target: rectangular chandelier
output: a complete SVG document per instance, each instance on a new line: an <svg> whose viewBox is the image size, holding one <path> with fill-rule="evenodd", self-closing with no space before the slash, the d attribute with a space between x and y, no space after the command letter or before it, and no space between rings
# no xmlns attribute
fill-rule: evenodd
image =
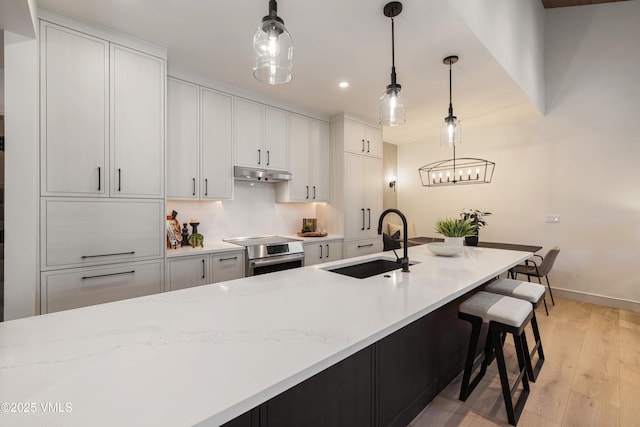
<svg viewBox="0 0 640 427"><path fill-rule="evenodd" d="M455 185L473 184L490 183L493 175L495 163L487 160L474 158L454 158L453 159L443 160L431 163L419 168L420 177L423 186L428 187Z"/></svg>

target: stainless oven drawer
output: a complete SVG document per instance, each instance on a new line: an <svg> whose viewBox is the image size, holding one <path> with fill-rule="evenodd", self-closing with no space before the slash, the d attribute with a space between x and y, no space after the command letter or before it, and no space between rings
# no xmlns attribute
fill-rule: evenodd
<svg viewBox="0 0 640 427"><path fill-rule="evenodd" d="M247 264L247 276L251 276L300 267L304 266L304 253L292 254L264 258L252 260L249 260Z"/></svg>

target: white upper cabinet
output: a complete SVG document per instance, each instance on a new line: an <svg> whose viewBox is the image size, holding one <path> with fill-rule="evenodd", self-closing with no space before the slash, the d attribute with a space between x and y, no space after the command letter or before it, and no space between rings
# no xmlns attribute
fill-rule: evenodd
<svg viewBox="0 0 640 427"><path fill-rule="evenodd" d="M377 158L382 158L383 154L383 150L382 131L374 127L351 120L344 120L344 137L345 151Z"/></svg>
<svg viewBox="0 0 640 427"><path fill-rule="evenodd" d="M345 239L377 238L377 226L379 217L382 211L382 160L348 153L345 157L345 224L344 235Z"/></svg>
<svg viewBox="0 0 640 427"><path fill-rule="evenodd" d="M204 88L201 88L201 159L200 198L217 200L233 198L233 155L232 151L233 141L232 120L233 98L229 95Z"/></svg>
<svg viewBox="0 0 640 427"><path fill-rule="evenodd" d="M109 42L42 21L40 30L41 56L41 194L46 195L90 196L95 197L109 195L105 179L108 175L109 105Z"/></svg>
<svg viewBox="0 0 640 427"><path fill-rule="evenodd" d="M168 78L167 83L167 199L199 199L199 186L199 90L198 86L178 79Z"/></svg>
<svg viewBox="0 0 640 427"><path fill-rule="evenodd" d="M111 79L110 83L111 95L111 157L113 161L111 185L111 195L117 197L147 197L160 198L164 197L164 107L165 63L162 59L120 46L111 44Z"/></svg>
<svg viewBox="0 0 640 427"><path fill-rule="evenodd" d="M41 196L123 197L164 198L164 110L165 60L41 20L41 165Z"/></svg>
<svg viewBox="0 0 640 427"><path fill-rule="evenodd" d="M265 119L264 150L266 153L266 158L263 165L268 169L287 171L290 169L289 156L289 150L290 148L288 134L288 113L283 110L265 106Z"/></svg>
<svg viewBox="0 0 640 427"><path fill-rule="evenodd" d="M167 177L167 199L178 199L213 200L232 199L233 195L232 123L233 103L232 96L177 79L168 78L167 121L168 134L167 143Z"/></svg>
<svg viewBox="0 0 640 427"><path fill-rule="evenodd" d="M311 125L311 134L312 154L311 158L312 166L312 185L314 189L314 201L319 202L328 202L330 195L330 145L329 140L330 128L328 123L316 120L312 120Z"/></svg>
<svg viewBox="0 0 640 427"><path fill-rule="evenodd" d="M289 122L290 126L290 147L292 180L277 184L276 201L281 202L327 202L329 198L329 124L296 114L290 114Z"/></svg>
<svg viewBox="0 0 640 427"><path fill-rule="evenodd" d="M287 117L287 112L241 98L236 98L235 121L235 165L254 167L275 170L289 171L289 152Z"/></svg>

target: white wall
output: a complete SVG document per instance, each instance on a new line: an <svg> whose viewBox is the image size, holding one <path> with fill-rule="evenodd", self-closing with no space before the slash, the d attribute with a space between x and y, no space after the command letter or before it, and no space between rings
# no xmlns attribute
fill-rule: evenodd
<svg viewBox="0 0 640 427"><path fill-rule="evenodd" d="M38 249L39 245L38 190L39 175L38 168L38 108L37 41L9 32L4 32L5 56L5 175L5 304L4 319L8 320L34 315L37 309L36 290L38 283Z"/></svg>
<svg viewBox="0 0 640 427"><path fill-rule="evenodd" d="M204 235L205 243L210 240L219 240L231 237L240 237L276 234L292 235L302 230L302 218L316 218L315 205L310 203L275 203L275 184L242 181L235 181L234 201L167 201L167 215L173 210L178 212L178 219L180 223L189 222L190 218L195 218L199 220L198 232Z"/></svg>
<svg viewBox="0 0 640 427"><path fill-rule="evenodd" d="M456 216L463 207L485 208L495 213L489 219L489 225L481 230L481 240L537 244L543 245L542 254L555 245L561 246L561 252L550 277L553 286L566 296L640 311L640 279L635 265L640 245L640 180L637 170L640 157L640 86L637 79L640 66L640 2L621 2L571 8L550 9L546 13L545 63L547 112L545 117L490 127L479 124L466 127L462 148L465 156L485 158L497 162L492 184L436 188L421 188L417 168L429 162L450 157L450 151L441 148L435 135L427 138L433 142L400 146L398 150L399 181L404 183L398 188L398 206L415 221L419 235L433 235L433 223L441 216ZM560 224L544 224L544 215L555 212L561 215Z"/></svg>
<svg viewBox="0 0 640 427"><path fill-rule="evenodd" d="M544 65L544 9L541 0L449 0L456 11L483 44L541 112L545 112Z"/></svg>

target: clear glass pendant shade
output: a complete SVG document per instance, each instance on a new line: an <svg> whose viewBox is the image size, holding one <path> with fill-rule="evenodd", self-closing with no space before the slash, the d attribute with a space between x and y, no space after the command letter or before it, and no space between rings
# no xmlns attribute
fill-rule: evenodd
<svg viewBox="0 0 640 427"><path fill-rule="evenodd" d="M461 144L461 133L462 129L461 122L455 117L447 117L443 123L441 128L441 132L440 145L452 147L452 146Z"/></svg>
<svg viewBox="0 0 640 427"><path fill-rule="evenodd" d="M276 85L286 83L292 79L293 57L293 45L291 36L282 23L274 19L261 22L254 36L253 45L256 60L253 70L254 77L260 81L272 85Z"/></svg>
<svg viewBox="0 0 640 427"><path fill-rule="evenodd" d="M384 126L398 126L403 124L406 122L405 99L404 95L401 91L400 87L396 86L395 88L387 88L380 99L379 118L379 123Z"/></svg>

